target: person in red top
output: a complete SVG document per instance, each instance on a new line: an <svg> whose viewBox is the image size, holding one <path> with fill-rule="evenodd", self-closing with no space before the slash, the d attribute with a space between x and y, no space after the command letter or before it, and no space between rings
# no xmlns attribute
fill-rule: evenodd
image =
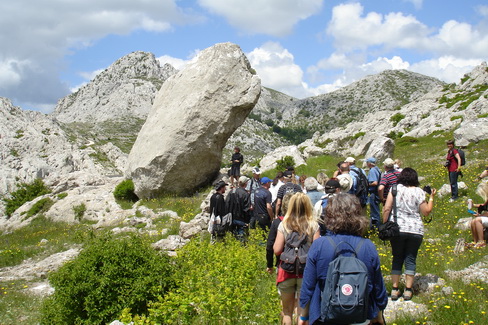
<svg viewBox="0 0 488 325"><path fill-rule="evenodd" d="M448 170L449 178L451 189L451 197L450 202L452 202L458 198L458 186L457 182L458 180L458 176L461 170L461 158L458 151L455 147L454 140L450 140L446 142L448 149L445 165Z"/></svg>

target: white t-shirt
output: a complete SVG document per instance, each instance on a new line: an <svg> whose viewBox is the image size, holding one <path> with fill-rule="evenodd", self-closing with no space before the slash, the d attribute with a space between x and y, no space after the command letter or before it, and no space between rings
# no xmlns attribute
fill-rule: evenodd
<svg viewBox="0 0 488 325"><path fill-rule="evenodd" d="M420 214L420 206L425 200L425 192L418 187L406 187L402 184L398 184L397 189L396 204L397 202L397 222L400 228L400 232L424 235L424 228L422 218ZM389 220L393 220L393 216L391 216Z"/></svg>

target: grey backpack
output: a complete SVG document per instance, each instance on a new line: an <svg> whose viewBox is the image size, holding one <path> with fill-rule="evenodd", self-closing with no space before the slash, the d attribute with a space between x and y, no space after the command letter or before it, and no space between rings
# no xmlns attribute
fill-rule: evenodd
<svg viewBox="0 0 488 325"><path fill-rule="evenodd" d="M306 262L307 256L309 250L311 245L308 240L308 237L306 233L300 235L298 232L294 231L286 236L285 241L285 246L283 251L280 256L281 264L280 263L281 268L287 272L299 275L303 274Z"/></svg>
<svg viewBox="0 0 488 325"><path fill-rule="evenodd" d="M364 242L364 238L360 241L355 249L349 243L342 241L336 245L330 236L326 236L335 249L334 254L334 259L329 263L327 275L321 297L321 321L329 323L340 324L360 323L365 322L367 318L369 301L368 286L368 271L366 266L362 261L357 258L357 253ZM354 254L350 256L345 256L337 252L339 248L343 243L349 248L343 248L342 251L349 251Z"/></svg>

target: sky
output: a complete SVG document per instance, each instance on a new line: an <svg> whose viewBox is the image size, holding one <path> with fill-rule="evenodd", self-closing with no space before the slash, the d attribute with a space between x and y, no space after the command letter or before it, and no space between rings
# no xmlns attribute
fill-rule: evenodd
<svg viewBox="0 0 488 325"><path fill-rule="evenodd" d="M83 86L118 59L134 51L152 52L162 64L169 63L179 70L204 49L221 42L231 42L239 45L262 80L262 85L298 98L303 98L330 92L362 78L389 69L405 69L437 78L448 83L459 82L463 75L488 58L488 1L483 0L286 0L9 0L0 1L0 97L5 97L21 108L49 113L53 110L58 100Z"/></svg>

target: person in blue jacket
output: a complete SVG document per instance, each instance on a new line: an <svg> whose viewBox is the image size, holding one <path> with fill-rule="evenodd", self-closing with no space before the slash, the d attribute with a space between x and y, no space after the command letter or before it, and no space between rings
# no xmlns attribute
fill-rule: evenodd
<svg viewBox="0 0 488 325"><path fill-rule="evenodd" d="M356 248L360 241L364 240L357 253L357 257L364 262L368 270L369 307L368 312L368 320L365 324L385 324L382 312L386 307L388 298L381 271L379 257L375 245L368 239L363 239L363 234L368 230L369 222L362 214L360 202L356 196L344 193L340 193L329 200L326 209L326 219L324 220L327 231L326 236L330 236L336 245L343 240ZM300 306L302 310L298 324L303 325L311 324L315 325L328 324L321 321L321 295L327 274L329 264L334 258L335 249L324 235L314 241L308 253L300 295Z"/></svg>

